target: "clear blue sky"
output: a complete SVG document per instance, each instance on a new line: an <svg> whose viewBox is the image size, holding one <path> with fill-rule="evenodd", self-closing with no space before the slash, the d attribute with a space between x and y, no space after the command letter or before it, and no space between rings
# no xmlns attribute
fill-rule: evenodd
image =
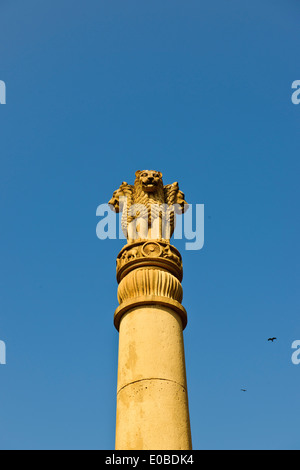
<svg viewBox="0 0 300 470"><path fill-rule="evenodd" d="M175 242L184 259L184 305L190 315L185 340L193 444L195 449L300 449L299 422L300 367L291 363L291 343L300 337L299 272L299 191L300 107L291 103L291 82L300 79L299 52L300 4L295 0L209 1L141 0L50 0L0 0L0 78L7 84L7 105L0 106L1 166L0 178L1 256L0 339L7 344L7 366L0 366L0 449L114 449L114 437L118 335L113 326L113 315L116 305L115 259L124 241L100 241L96 236L96 207L107 200L123 180L133 183L135 170L150 167L163 172L165 184L178 180L188 202L205 204L205 247L199 252L185 251L182 241ZM268 336L278 336L278 343L267 343Z"/></svg>

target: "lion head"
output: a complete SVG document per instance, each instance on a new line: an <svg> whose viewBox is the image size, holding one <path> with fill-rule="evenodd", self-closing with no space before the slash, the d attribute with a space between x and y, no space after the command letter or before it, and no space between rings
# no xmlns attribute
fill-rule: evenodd
<svg viewBox="0 0 300 470"><path fill-rule="evenodd" d="M150 170L144 170L142 171L137 171L135 175L136 175L135 187L136 186L140 186L140 189L147 193L154 193L161 190L163 188L162 173L156 171Z"/></svg>

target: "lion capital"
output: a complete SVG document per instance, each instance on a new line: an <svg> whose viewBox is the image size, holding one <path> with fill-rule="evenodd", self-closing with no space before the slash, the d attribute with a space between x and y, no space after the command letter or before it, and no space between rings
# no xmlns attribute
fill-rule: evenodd
<svg viewBox="0 0 300 470"><path fill-rule="evenodd" d="M149 170L142 171L137 171L134 185L123 182L118 189L114 191L113 196L109 202L110 207L116 212L122 212L121 224L124 235L127 237L128 243L139 240L147 239L170 240L175 228L175 214L182 214L189 208L183 192L179 190L179 186L177 182L164 186L161 172Z"/></svg>

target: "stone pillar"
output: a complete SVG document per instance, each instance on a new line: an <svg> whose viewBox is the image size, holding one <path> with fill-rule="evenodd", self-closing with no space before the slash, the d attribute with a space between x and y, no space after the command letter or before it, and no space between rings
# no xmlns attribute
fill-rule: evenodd
<svg viewBox="0 0 300 470"><path fill-rule="evenodd" d="M187 315L182 303L182 262L180 252L167 241L157 240L144 240L126 245L121 251L117 259L118 300L120 304L115 313L114 323L119 332L119 352L117 398L116 449L121 450L191 450L191 441L183 337L183 330L187 323Z"/></svg>

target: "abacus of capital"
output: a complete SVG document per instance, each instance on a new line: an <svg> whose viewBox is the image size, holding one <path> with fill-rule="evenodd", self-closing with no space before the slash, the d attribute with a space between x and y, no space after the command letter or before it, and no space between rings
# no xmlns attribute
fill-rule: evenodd
<svg viewBox="0 0 300 470"><path fill-rule="evenodd" d="M115 311L114 323L119 333L116 438L116 450L188 450L192 449L189 413L183 336L183 331L187 323L187 314L182 304L183 291L181 284L183 274L181 254L170 243L175 223L175 213L183 213L188 207L183 194L176 183L164 187L161 173L154 171L137 171L134 186L123 182L108 204L117 212L122 211L122 227L127 236L127 243L117 257L118 300L120 305ZM132 237L134 229L139 236Z"/></svg>

